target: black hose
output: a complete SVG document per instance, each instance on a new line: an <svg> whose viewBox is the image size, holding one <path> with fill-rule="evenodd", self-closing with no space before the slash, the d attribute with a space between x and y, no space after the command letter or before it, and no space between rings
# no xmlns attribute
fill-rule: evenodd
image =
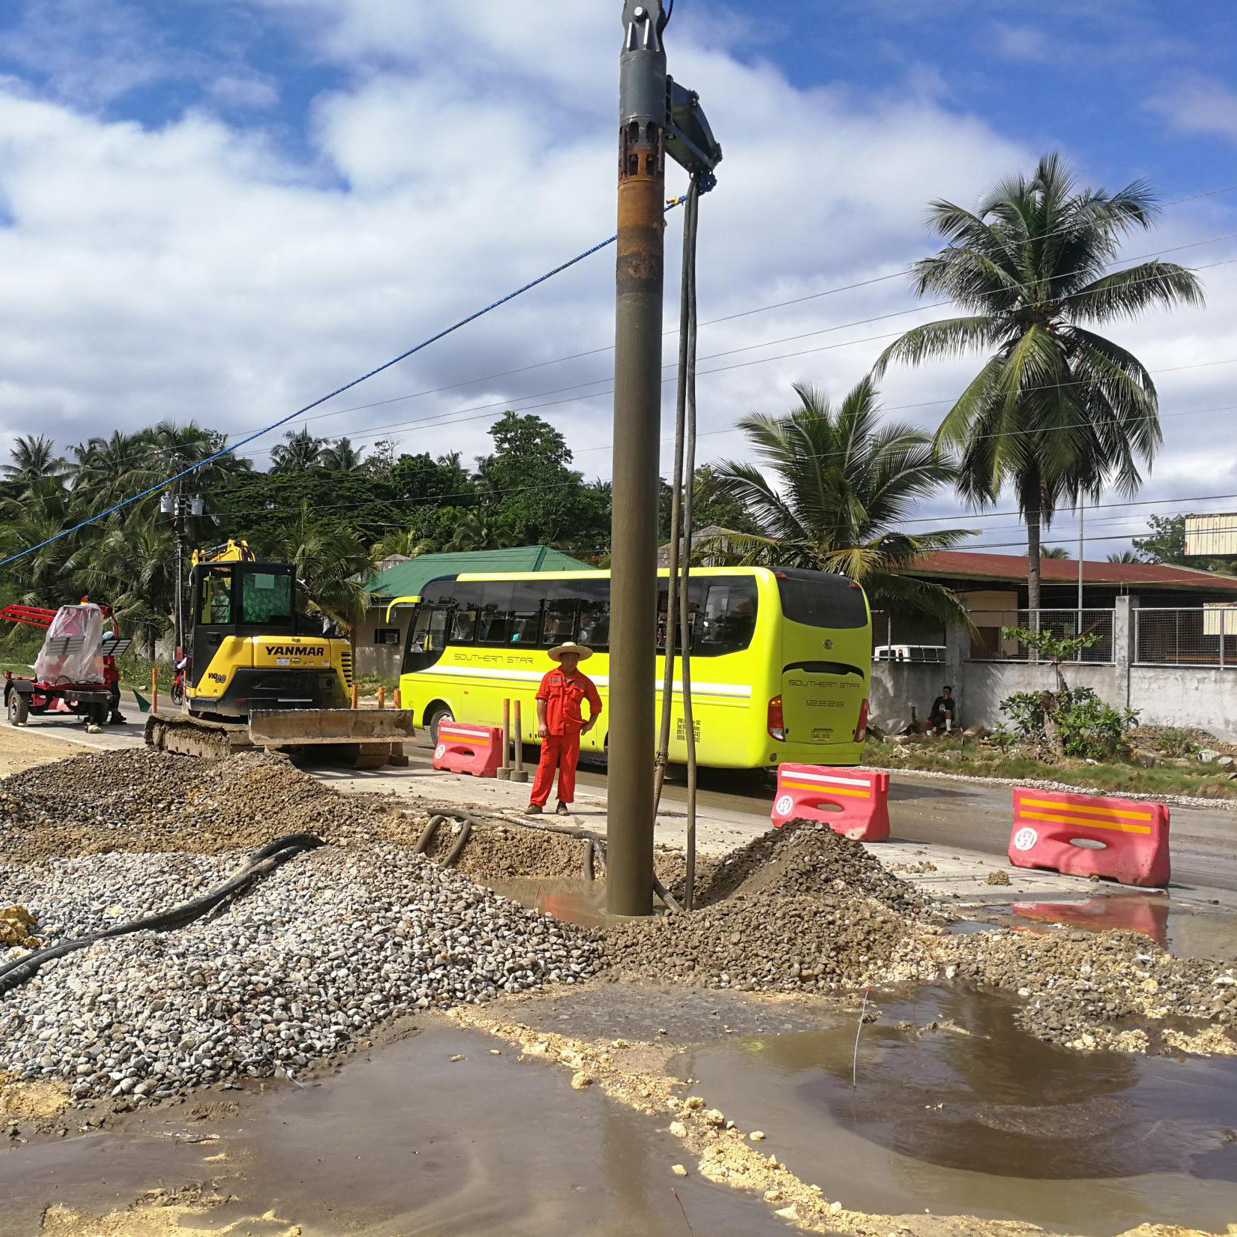
<svg viewBox="0 0 1237 1237"><path fill-rule="evenodd" d="M443 867L451 867L459 857L471 835L472 829L472 822L466 818L462 822L460 832L452 847L441 862Z"/></svg>
<svg viewBox="0 0 1237 1237"><path fill-rule="evenodd" d="M418 839L414 847L414 853L424 854L435 834L440 824L444 821L445 817L439 814L433 814Z"/></svg>
<svg viewBox="0 0 1237 1237"><path fill-rule="evenodd" d="M594 857L594 850L592 841L590 838L586 843L584 851L583 864L583 879L587 882L592 882L595 880Z"/></svg>
<svg viewBox="0 0 1237 1237"><path fill-rule="evenodd" d="M669 910L679 913L683 913L683 908L679 903L662 884L655 874L653 875L652 882L654 890Z"/></svg>
<svg viewBox="0 0 1237 1237"><path fill-rule="evenodd" d="M100 941L144 930L161 931L180 927L208 913L298 853L324 845L323 841L312 834L298 833L280 838L265 845L251 856L246 866L213 891L181 905L145 918L118 925L81 938L60 942L0 967L0 996L34 976L43 965Z"/></svg>

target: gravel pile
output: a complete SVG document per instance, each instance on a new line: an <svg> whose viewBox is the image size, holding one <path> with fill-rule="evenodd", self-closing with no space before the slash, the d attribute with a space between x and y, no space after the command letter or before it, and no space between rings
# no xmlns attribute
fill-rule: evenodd
<svg viewBox="0 0 1237 1237"><path fill-rule="evenodd" d="M378 838L412 845L425 822L393 810L389 802L377 796L345 795L324 786L294 767L285 756L255 752L240 754L226 761L203 761L142 747L80 756L18 773L0 782L0 853L12 862L29 863L49 856L90 854L118 850L216 852L261 845L282 834L306 830L333 842Z"/></svg>
<svg viewBox="0 0 1237 1237"><path fill-rule="evenodd" d="M1026 999L1016 1018L1024 1028L1043 1039L1080 1048L1161 1046L1148 1043L1145 1027L1207 1023L1230 1040L1237 1031L1237 968L1208 960L1175 958L1137 933L1064 931L1048 934L1004 930L943 938L931 947L944 978L1008 991ZM1123 1043L1121 1038L1132 1035L1140 1042ZM1174 1047L1171 1037L1163 1046Z"/></svg>
<svg viewBox="0 0 1237 1237"><path fill-rule="evenodd" d="M601 949L586 934L509 902L405 848L373 843L325 847L295 857L221 912L174 932L137 934L104 942L54 962L0 1000L0 1069L23 1079L65 1080L78 1101L107 1096L164 1098L200 1084L303 1070L315 1060L347 1049L379 1024L421 1009L476 1002L554 982L573 983L598 969ZM129 854L65 861L7 879L23 881L42 936L74 935L213 887L245 860L242 853L211 856Z"/></svg>
<svg viewBox="0 0 1237 1237"><path fill-rule="evenodd" d="M923 895L907 882L895 876L859 843L841 837L825 825L798 819L779 829L769 830L745 846L706 866L697 880L696 905L707 906L737 894L759 894L791 896L838 894L867 897L902 915L914 915L924 901Z"/></svg>
<svg viewBox="0 0 1237 1237"><path fill-rule="evenodd" d="M764 894L742 894L688 915L670 915L608 929L604 938L607 960L623 977L676 981L723 988L826 991L859 985L885 973L899 945L911 929L908 920L862 895L787 896Z"/></svg>
<svg viewBox="0 0 1237 1237"><path fill-rule="evenodd" d="M823 824L800 820L769 831L724 858L702 862L696 881L696 912L617 926L604 933L607 959L622 975L746 990L760 989L826 991L856 986L905 968L904 958L925 907L923 894L890 872L860 844L841 837ZM682 893L682 878L677 879L673 891Z"/></svg>
<svg viewBox="0 0 1237 1237"><path fill-rule="evenodd" d="M455 867L461 873L481 881L523 877L555 878L560 877L581 878L584 868L585 841L565 834L526 828L488 825L474 829ZM441 857L450 850L456 836L456 829L449 825L440 827L426 853L432 857Z"/></svg>

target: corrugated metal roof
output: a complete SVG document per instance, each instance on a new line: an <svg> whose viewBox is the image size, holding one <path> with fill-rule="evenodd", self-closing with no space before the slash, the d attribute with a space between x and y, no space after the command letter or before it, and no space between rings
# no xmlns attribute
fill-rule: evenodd
<svg viewBox="0 0 1237 1237"><path fill-rule="evenodd" d="M1194 589L1237 593L1237 578L1186 567L1155 564L1130 564L1083 561L1083 583L1138 587ZM909 567L912 573L928 576L1024 583L1028 576L1028 557L961 551L939 551L919 558ZM1073 584L1078 581L1078 560L1041 559L1041 578L1044 583Z"/></svg>
<svg viewBox="0 0 1237 1237"><path fill-rule="evenodd" d="M590 565L549 547L532 546L458 553L434 553L421 555L390 567L367 580L365 586L374 597L417 596L425 584L438 577L469 572L525 572L594 570Z"/></svg>

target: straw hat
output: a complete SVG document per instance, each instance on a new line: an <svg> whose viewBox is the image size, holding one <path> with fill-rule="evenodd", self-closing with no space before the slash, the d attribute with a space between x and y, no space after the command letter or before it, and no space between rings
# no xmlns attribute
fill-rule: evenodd
<svg viewBox="0 0 1237 1237"><path fill-rule="evenodd" d="M586 660L594 654L592 649L569 640L550 650L547 655L552 661L559 662L564 654L577 654L580 661Z"/></svg>

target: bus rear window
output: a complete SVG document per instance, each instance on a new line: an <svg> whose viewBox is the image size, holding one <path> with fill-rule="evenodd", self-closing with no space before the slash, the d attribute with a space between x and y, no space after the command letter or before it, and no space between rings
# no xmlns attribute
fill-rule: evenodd
<svg viewBox="0 0 1237 1237"><path fill-rule="evenodd" d="M784 570L776 572L783 612L786 619L809 626L838 629L864 627L869 620L863 592L842 576L806 570Z"/></svg>

